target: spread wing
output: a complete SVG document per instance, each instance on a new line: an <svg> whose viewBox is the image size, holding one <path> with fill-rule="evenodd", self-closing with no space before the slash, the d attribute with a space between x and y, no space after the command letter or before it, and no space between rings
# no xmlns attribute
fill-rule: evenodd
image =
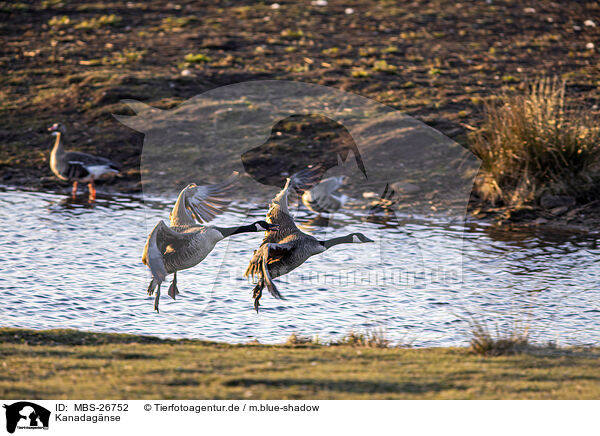
<svg viewBox="0 0 600 436"><path fill-rule="evenodd" d="M215 184L198 186L194 184L190 184L180 192L178 199L170 215L170 220L171 226L180 226L193 225L197 223L204 223L209 221L222 212L222 208L231 203L231 201L228 197L239 178L239 173L234 172L229 178L222 182Z"/></svg>
<svg viewBox="0 0 600 436"><path fill-rule="evenodd" d="M302 193L313 186L318 182L324 171L324 168L320 165L313 166L315 167L305 169L293 174L290 178L288 178L284 187L273 199L269 210L267 213L267 221L273 223L279 223L276 221L280 212L289 215L288 202L290 195L302 195Z"/></svg>

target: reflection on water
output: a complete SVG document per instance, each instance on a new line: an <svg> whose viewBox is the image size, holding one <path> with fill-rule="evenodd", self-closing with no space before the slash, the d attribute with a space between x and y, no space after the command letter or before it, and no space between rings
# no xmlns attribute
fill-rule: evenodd
<svg viewBox="0 0 600 436"><path fill-rule="evenodd" d="M0 192L0 292L2 296L1 326L33 328L76 328L85 330L150 334L165 337L189 337L241 343L254 339L268 343L281 342L293 332L328 340L354 330L383 327L392 341L422 346L466 345L469 337L468 313L494 328L520 322L529 325L533 340L570 344L596 344L600 339L599 269L597 260L600 253L596 240L557 233L508 232L483 224L469 223L463 238L462 225L448 220L391 215L375 217L359 211L337 213L326 222L302 209L295 211L297 222L320 239L361 231L378 243L340 246L313 258L295 272L280 279L279 289L287 299L282 302L265 295L260 315L252 310L251 283L241 277L253 252L261 240L262 234L237 235L219 244L203 263L178 275L179 296L177 302L163 297L160 315L152 312L152 299L145 292L150 276L140 257L149 230L160 219L167 220L171 201L156 201L149 205L134 198L101 196L93 203L60 195L3 188ZM264 210L239 205L217 219L220 225L234 225L264 216ZM443 276L462 260L462 286Z"/></svg>

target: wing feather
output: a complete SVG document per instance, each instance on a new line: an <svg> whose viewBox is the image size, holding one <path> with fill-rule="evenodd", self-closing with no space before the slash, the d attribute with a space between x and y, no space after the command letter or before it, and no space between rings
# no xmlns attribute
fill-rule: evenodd
<svg viewBox="0 0 600 436"><path fill-rule="evenodd" d="M215 184L198 186L194 184L189 185L182 190L174 207L170 217L171 226L178 226L193 225L197 222L202 224L209 221L222 212L222 208L231 203L229 196L233 190L239 178L239 173L234 172L231 176L222 182Z"/></svg>

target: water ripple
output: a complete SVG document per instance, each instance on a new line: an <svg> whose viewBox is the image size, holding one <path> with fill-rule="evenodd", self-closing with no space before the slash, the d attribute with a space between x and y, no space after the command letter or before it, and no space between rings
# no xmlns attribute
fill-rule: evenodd
<svg viewBox="0 0 600 436"><path fill-rule="evenodd" d="M383 328L391 341L418 346L466 345L469 337L469 313L495 330L519 323L527 324L534 340L570 344L597 344L600 340L600 322L598 249L594 240L554 234L506 233L485 225L469 223L463 238L462 226L444 220L406 217L396 222L375 222L359 212L336 214L330 227L312 226L308 212L298 211L295 218L319 239L360 231L376 239L377 244L340 246L308 261L299 270L279 280L279 289L288 299L280 301L264 295L260 315L252 311L251 283L241 277L254 249L260 244L262 234L237 235L222 243L199 265L178 275L180 294L176 302L163 297L160 315L152 312L152 299L145 292L150 276L140 257L148 232L158 220L168 218L168 201L145 205L137 199L123 197L100 198L95 205L65 199L62 195L32 192L3 187L0 191L0 289L3 306L0 322L2 326L30 328L67 328L237 342L246 342L255 339L265 343L281 342L294 332L326 340L338 338L350 330ZM233 225L262 217L266 211L240 203L218 219L220 225ZM422 275L433 266L453 266L460 259L461 286L449 285L443 280L426 282Z"/></svg>

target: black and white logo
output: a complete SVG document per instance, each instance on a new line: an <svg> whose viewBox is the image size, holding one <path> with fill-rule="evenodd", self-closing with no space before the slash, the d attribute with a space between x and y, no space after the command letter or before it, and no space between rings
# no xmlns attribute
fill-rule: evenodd
<svg viewBox="0 0 600 436"><path fill-rule="evenodd" d="M9 433L14 433L16 429L48 429L50 416L51 412L45 408L32 402L23 401L3 406L6 410L6 428Z"/></svg>

